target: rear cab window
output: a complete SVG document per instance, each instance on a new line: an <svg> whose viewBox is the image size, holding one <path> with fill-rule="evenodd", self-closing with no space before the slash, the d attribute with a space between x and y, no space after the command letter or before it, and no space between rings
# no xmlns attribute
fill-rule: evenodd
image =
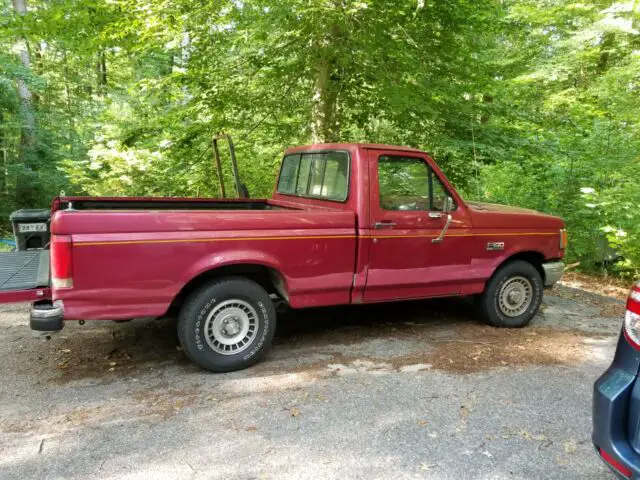
<svg viewBox="0 0 640 480"><path fill-rule="evenodd" d="M284 157L278 182L277 193L342 202L346 201L348 196L349 164L349 156L346 152L332 151L325 152L314 152L288 155Z"/></svg>

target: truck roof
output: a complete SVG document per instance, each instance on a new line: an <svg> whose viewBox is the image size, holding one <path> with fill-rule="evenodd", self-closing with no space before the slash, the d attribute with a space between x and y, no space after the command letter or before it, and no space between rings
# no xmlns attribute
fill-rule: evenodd
<svg viewBox="0 0 640 480"><path fill-rule="evenodd" d="M319 150L351 150L355 147L360 148L378 150L393 150L417 152L423 153L423 151L419 149L411 147L385 144L361 143L324 143L320 144L316 144L286 148L285 154L299 153L301 152Z"/></svg>

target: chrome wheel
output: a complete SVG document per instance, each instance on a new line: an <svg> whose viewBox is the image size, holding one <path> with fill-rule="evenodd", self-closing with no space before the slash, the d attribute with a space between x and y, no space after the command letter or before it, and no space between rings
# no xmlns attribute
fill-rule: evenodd
<svg viewBox="0 0 640 480"><path fill-rule="evenodd" d="M502 286L498 295L498 305L501 313L508 317L517 317L525 313L531 304L533 296L533 287L531 283L527 278L520 276L516 276L508 279Z"/></svg>
<svg viewBox="0 0 640 480"><path fill-rule="evenodd" d="M259 318L254 308L244 300L232 299L220 303L212 310L205 321L204 330L206 342L215 352L225 355L231 355L239 353L248 348L257 335L259 322Z"/></svg>

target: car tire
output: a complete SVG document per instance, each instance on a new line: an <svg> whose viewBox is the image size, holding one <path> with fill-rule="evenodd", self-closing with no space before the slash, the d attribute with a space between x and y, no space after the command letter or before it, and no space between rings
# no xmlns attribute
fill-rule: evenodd
<svg viewBox="0 0 640 480"><path fill-rule="evenodd" d="M187 357L205 369L214 372L229 372L244 369L254 364L262 358L270 348L276 326L276 316L273 304L267 292L258 284L248 279L232 277L215 281L204 286L194 292L188 297L180 311L178 321L178 336L182 347Z"/></svg>
<svg viewBox="0 0 640 480"><path fill-rule="evenodd" d="M485 321L492 326L507 328L520 328L528 325L539 309L543 298L543 281L540 273L533 265L525 261L514 260L500 267L489 281L479 303Z"/></svg>

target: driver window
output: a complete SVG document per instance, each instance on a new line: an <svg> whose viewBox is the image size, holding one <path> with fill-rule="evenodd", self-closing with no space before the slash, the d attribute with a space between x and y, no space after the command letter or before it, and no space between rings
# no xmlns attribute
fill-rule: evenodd
<svg viewBox="0 0 640 480"><path fill-rule="evenodd" d="M378 173L380 204L383 209L388 210L428 210L429 204L429 197L428 186L429 172L428 165L420 158L388 156L380 156L378 160Z"/></svg>
<svg viewBox="0 0 640 480"><path fill-rule="evenodd" d="M391 156L380 156L378 160L378 174L380 205L384 210L418 211L442 211L448 193L444 186L425 161L415 157Z"/></svg>
<svg viewBox="0 0 640 480"><path fill-rule="evenodd" d="M430 210L442 212L444 209L445 200L448 194L444 186L440 180L433 172L429 167L430 186L431 196L430 202L431 206Z"/></svg>

